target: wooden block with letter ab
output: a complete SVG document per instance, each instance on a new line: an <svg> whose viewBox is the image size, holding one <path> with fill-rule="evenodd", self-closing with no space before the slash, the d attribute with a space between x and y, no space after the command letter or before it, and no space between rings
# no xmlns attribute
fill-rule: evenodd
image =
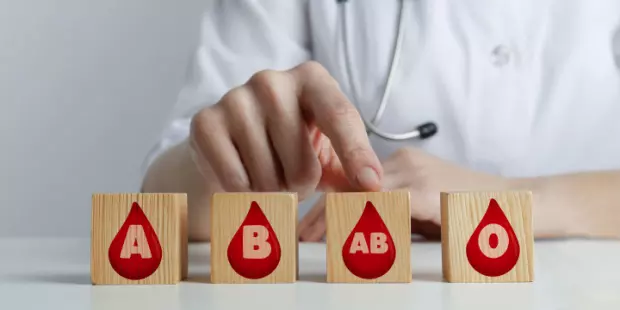
<svg viewBox="0 0 620 310"><path fill-rule="evenodd" d="M409 191L396 191L392 192L332 193L327 194L326 202L327 248L327 282L336 282L369 283L394 282L411 282L412 275L410 257L411 247L411 221L410 200Z"/></svg>
<svg viewBox="0 0 620 310"><path fill-rule="evenodd" d="M288 283L295 282L297 278L297 234L296 230L297 220L297 194L291 193L217 193L212 196L211 207L211 283Z"/></svg>
<svg viewBox="0 0 620 310"><path fill-rule="evenodd" d="M449 282L532 282L534 277L533 257L532 192L524 191L506 191L502 192L465 192L441 193L442 264L444 278Z"/></svg>
<svg viewBox="0 0 620 310"><path fill-rule="evenodd" d="M92 194L91 234L91 278L93 284L176 284L187 276L187 194L166 194L123 193L119 194Z"/></svg>

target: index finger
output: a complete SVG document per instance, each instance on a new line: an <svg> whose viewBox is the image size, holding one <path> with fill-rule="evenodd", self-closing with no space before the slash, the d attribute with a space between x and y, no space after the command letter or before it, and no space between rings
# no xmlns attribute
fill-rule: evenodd
<svg viewBox="0 0 620 310"><path fill-rule="evenodd" d="M296 82L298 101L302 110L330 140L334 149L351 184L360 189L374 191L381 189L382 166L370 144L361 116L357 110L341 91L336 81L320 64L313 62L308 62L289 70Z"/></svg>

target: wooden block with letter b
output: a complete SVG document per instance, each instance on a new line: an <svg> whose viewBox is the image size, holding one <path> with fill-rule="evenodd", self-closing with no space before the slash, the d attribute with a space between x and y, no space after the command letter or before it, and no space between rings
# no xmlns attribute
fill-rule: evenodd
<svg viewBox="0 0 620 310"><path fill-rule="evenodd" d="M91 278L93 284L176 284L187 276L187 194L156 194L126 193L124 194L92 194L91 237Z"/></svg>
<svg viewBox="0 0 620 310"><path fill-rule="evenodd" d="M334 282L372 283L389 282L411 282L412 275L410 258L411 232L411 216L409 191L395 191L393 192L333 193L327 194L326 202L327 248L327 282Z"/></svg>
<svg viewBox="0 0 620 310"><path fill-rule="evenodd" d="M297 217L297 195L290 193L217 193L212 196L211 209L211 283L286 283L295 282L297 278L297 235L296 231Z"/></svg>
<svg viewBox="0 0 620 310"><path fill-rule="evenodd" d="M441 193L442 262L444 278L449 282L530 282L534 279L532 212L532 193L525 191L506 191L504 192L465 192Z"/></svg>

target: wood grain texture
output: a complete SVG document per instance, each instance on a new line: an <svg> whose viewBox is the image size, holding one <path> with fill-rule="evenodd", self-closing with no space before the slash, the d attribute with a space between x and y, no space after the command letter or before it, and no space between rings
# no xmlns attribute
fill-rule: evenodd
<svg viewBox="0 0 620 310"><path fill-rule="evenodd" d="M527 191L505 191L503 192L463 192L441 193L441 219L442 241L442 263L444 279L449 282L530 282L534 280L532 204L532 193ZM472 267L467 258L466 245L486 212L492 198L496 200L513 228L520 247L519 257L515 266L508 272L500 276L491 277L481 274Z"/></svg>
<svg viewBox="0 0 620 310"><path fill-rule="evenodd" d="M187 194L167 194L119 193L117 194L92 194L91 232L91 279L93 284L177 284L187 273ZM108 253L110 244L125 221L133 202L137 202L140 206L157 234L162 248L162 260L157 270L147 278L140 280L129 280L117 274L110 264Z"/></svg>
<svg viewBox="0 0 620 310"><path fill-rule="evenodd" d="M296 233L298 203L297 194L293 193L217 193L212 196L211 214L211 283L290 283L296 281L298 274L298 262L297 255L298 251L297 232ZM240 227L247 214L253 201L257 202L273 229L280 244L281 256L279 264L272 273L260 279L249 279L237 274L228 261L227 250L233 236Z"/></svg>
<svg viewBox="0 0 620 310"><path fill-rule="evenodd" d="M364 283L403 282L411 282L412 277L410 257L411 233L410 197L408 191L396 191L392 192L337 193L327 193L326 209L327 241L327 282ZM344 263L342 252L343 245L362 215L367 201L372 202L387 227L389 232L393 239L396 252L396 258L390 270L382 276L374 279L363 279L351 273Z"/></svg>
<svg viewBox="0 0 620 310"><path fill-rule="evenodd" d="M181 280L185 280L188 276L189 262L188 252L189 246L189 241L188 212L188 208L187 195L182 193L182 197L178 197L182 201L178 205L179 210L180 214L180 220L179 231L181 251L181 258L180 262L182 275L181 276Z"/></svg>

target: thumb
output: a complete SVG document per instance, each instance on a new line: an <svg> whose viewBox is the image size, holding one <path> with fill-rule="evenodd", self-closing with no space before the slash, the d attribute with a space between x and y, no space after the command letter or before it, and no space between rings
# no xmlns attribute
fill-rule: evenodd
<svg viewBox="0 0 620 310"><path fill-rule="evenodd" d="M353 191L353 187L347 177L343 167L329 139L318 130L314 130L312 140L313 146L321 166L322 171L321 178L317 186L317 190L325 192L332 191L338 191L342 192Z"/></svg>
<svg viewBox="0 0 620 310"><path fill-rule="evenodd" d="M355 191L349 180L346 175L342 166L337 156L334 156L332 160L326 165L322 167L322 174L321 178L317 187L319 191L328 192L348 192Z"/></svg>

